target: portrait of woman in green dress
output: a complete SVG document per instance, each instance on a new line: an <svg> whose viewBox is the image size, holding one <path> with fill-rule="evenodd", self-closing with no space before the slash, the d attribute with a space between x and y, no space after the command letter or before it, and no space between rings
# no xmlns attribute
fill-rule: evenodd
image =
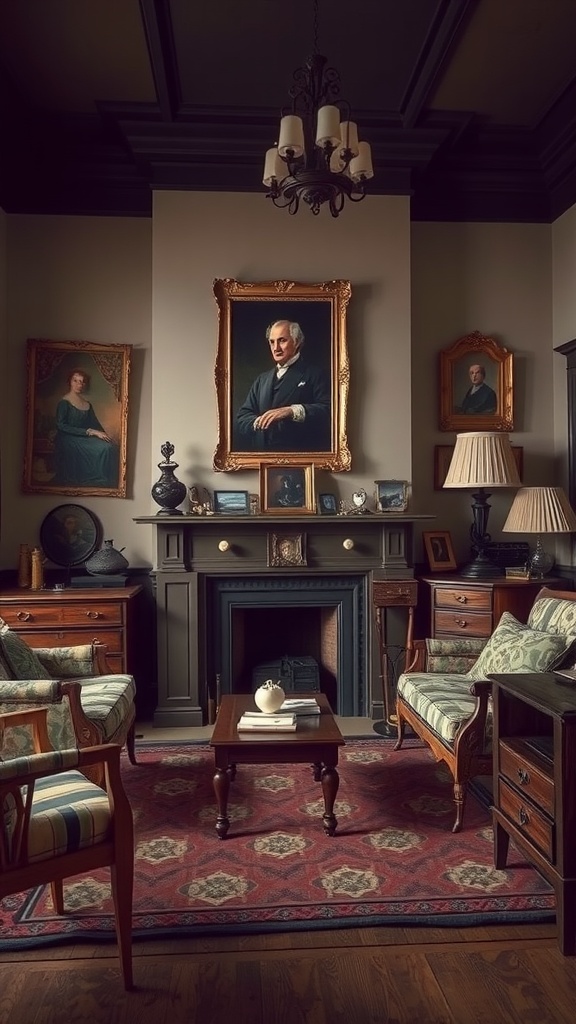
<svg viewBox="0 0 576 1024"><path fill-rule="evenodd" d="M117 442L105 431L96 414L92 405L84 396L90 385L90 375L82 369L74 368L68 377L69 391L59 400L56 411L56 433L54 441L55 457L55 473L53 484L62 486L71 485L114 488L118 486L118 458L119 454Z"/></svg>

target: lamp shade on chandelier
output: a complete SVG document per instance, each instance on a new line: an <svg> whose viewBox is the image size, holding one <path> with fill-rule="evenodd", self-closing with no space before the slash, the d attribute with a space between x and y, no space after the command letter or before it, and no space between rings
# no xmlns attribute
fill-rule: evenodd
<svg viewBox="0 0 576 1024"><path fill-rule="evenodd" d="M371 150L367 142L359 141L357 124L351 118L348 102L339 99L340 77L335 69L327 66L327 59L318 52L318 0L313 0L314 18L314 51L293 74L293 83L289 91L293 108L281 116L277 143L266 151L263 182L274 205L288 210L291 215L297 212L302 200L316 216L323 205L327 205L334 218L342 211L346 198L356 203L365 197L365 183L373 177Z"/></svg>

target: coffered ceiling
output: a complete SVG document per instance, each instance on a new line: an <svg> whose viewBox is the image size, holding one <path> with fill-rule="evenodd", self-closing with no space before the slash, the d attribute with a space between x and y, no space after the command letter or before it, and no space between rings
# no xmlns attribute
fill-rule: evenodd
<svg viewBox="0 0 576 1024"><path fill-rule="evenodd" d="M121 214L150 216L153 189L246 191L265 193L261 183L264 151L276 141L279 116L287 100L293 74L313 49L312 0L2 0L0 7L0 206L9 213ZM340 73L343 95L350 103L364 139L371 143L376 174L370 189L373 193L411 195L412 219L552 221L576 201L576 0L361 0L319 0L318 49Z"/></svg>

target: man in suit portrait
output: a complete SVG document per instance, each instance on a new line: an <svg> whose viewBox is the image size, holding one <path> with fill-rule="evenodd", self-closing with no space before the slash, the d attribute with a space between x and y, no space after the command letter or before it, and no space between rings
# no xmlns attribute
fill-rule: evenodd
<svg viewBox="0 0 576 1024"><path fill-rule="evenodd" d="M273 368L260 374L253 383L236 416L236 436L240 450L285 452L329 451L331 447L331 405L329 381L324 371L307 362L303 354L304 336L299 323L288 320L277 320L266 329L266 337L274 364Z"/></svg>
<svg viewBox="0 0 576 1024"><path fill-rule="evenodd" d="M480 364L472 364L468 372L471 384L464 397L460 406L456 406L456 412L472 415L486 415L495 414L497 410L497 394L485 381L486 372L484 366Z"/></svg>

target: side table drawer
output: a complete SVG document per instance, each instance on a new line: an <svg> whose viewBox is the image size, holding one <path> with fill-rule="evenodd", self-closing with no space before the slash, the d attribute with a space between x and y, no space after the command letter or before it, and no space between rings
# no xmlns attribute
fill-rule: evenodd
<svg viewBox="0 0 576 1024"><path fill-rule="evenodd" d="M520 740L511 739L499 742L499 765L501 775L513 785L520 793L524 794L553 818L555 811L554 779L552 775L545 771L544 767L536 762L536 758L526 757L526 745Z"/></svg>
<svg viewBox="0 0 576 1024"><path fill-rule="evenodd" d="M460 589L456 587L451 588L445 587L436 587L434 593L434 599L436 607L449 608L465 610L481 611L492 612L492 593L488 590L471 590Z"/></svg>
<svg viewBox="0 0 576 1024"><path fill-rule="evenodd" d="M418 595L418 585L417 580L392 580L388 581L382 580L374 580L372 586L373 603L377 607L406 606L416 606Z"/></svg>
<svg viewBox="0 0 576 1024"><path fill-rule="evenodd" d="M481 614L462 609L457 612L437 609L434 613L434 635L445 634L457 635L462 634L468 637L480 638L489 637L492 630L492 614Z"/></svg>
<svg viewBox="0 0 576 1024"><path fill-rule="evenodd" d="M89 604L41 603L27 603L21 607L11 606L2 607L2 616L11 628L20 629L27 632L29 627L45 627L72 626L76 625L85 626L95 622L112 625L122 625L122 603L110 601Z"/></svg>
<svg viewBox="0 0 576 1024"><path fill-rule="evenodd" d="M498 793L499 807L515 826L543 852L550 862L554 864L555 854L555 826L553 821L520 793L510 786L504 779L500 778L498 782Z"/></svg>

